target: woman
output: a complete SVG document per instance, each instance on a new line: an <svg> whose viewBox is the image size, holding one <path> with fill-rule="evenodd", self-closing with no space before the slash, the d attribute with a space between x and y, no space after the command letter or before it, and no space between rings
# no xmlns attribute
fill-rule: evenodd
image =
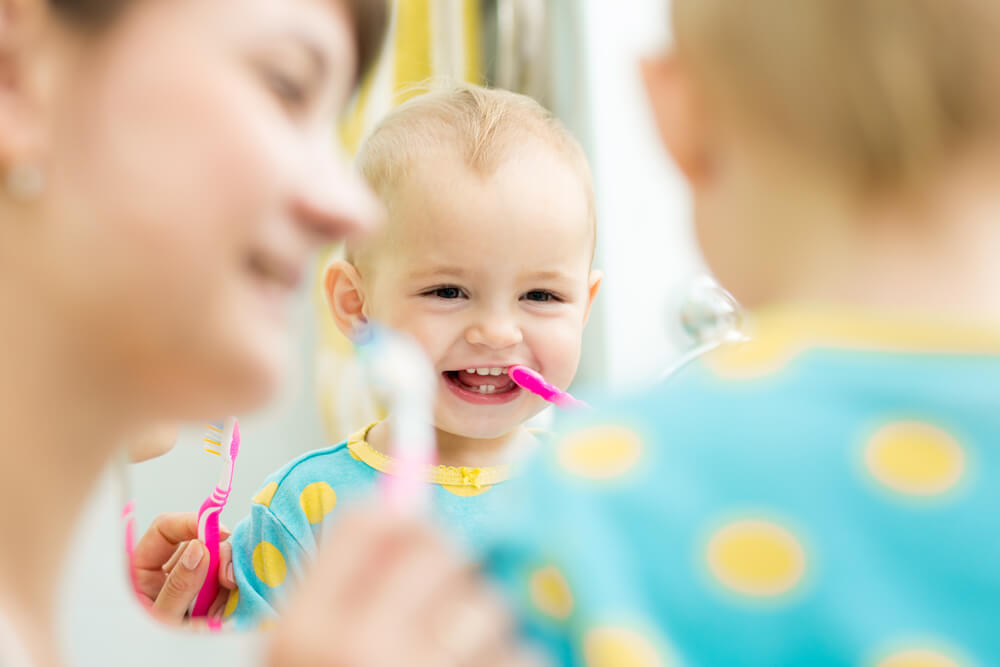
<svg viewBox="0 0 1000 667"><path fill-rule="evenodd" d="M330 149L331 118L346 101L378 41L384 8L361 0L0 0L0 213L0 505L0 625L9 626L34 665L58 665L53 632L57 580L78 507L121 440L150 422L193 420L249 410L271 395L282 373L289 300L313 246L365 230L376 217L373 199ZM506 644L493 629L506 621L485 593L460 575L463 566L420 528L364 517L344 522L351 548L326 554L312 586L275 634L271 664L377 664L387 635L412 664L458 664L471 652L494 651L503 664ZM419 619L470 613L483 621L458 645L445 648L424 642ZM413 581L412 567L422 568L421 582L436 581L459 591L434 603L419 585L384 587L358 601L356 584L371 580L376 565L384 581ZM302 629L327 627L338 618L338 640ZM0 662L12 660L16 648L0 645Z"/></svg>

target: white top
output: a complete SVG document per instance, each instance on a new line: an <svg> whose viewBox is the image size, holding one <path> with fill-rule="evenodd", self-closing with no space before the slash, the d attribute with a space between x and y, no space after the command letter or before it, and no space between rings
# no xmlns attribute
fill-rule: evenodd
<svg viewBox="0 0 1000 667"><path fill-rule="evenodd" d="M0 667L32 667L32 663L26 648L22 645L15 629L1 607L0 610Z"/></svg>

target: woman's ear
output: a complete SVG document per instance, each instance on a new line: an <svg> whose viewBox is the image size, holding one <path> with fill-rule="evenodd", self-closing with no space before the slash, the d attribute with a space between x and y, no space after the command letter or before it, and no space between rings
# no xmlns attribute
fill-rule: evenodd
<svg viewBox="0 0 1000 667"><path fill-rule="evenodd" d="M46 29L46 22L52 20L45 0L0 0L0 167L5 171L28 162L36 163L40 160L47 95L47 83L53 74L49 59L54 55L58 45L52 42L57 31Z"/></svg>
<svg viewBox="0 0 1000 667"><path fill-rule="evenodd" d="M700 186L710 173L710 145L709 126L701 100L688 72L676 52L669 52L656 57L642 59L640 69L654 117L662 142L685 177L694 188Z"/></svg>
<svg viewBox="0 0 1000 667"><path fill-rule="evenodd" d="M367 321L367 311L361 276L354 265L346 261L339 260L332 263L326 270L324 278L324 287L331 314L339 330L347 337L353 340L358 332Z"/></svg>

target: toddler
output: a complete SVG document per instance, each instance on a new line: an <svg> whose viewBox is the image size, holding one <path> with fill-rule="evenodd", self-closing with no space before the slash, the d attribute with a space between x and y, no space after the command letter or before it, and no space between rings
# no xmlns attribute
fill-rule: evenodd
<svg viewBox="0 0 1000 667"><path fill-rule="evenodd" d="M494 515L511 501L505 485L515 453L533 442L523 423L544 408L542 401L511 382L506 370L515 363L531 367L561 388L568 386L577 370L584 328L601 276L591 269L595 240L595 218L589 169L580 146L554 118L531 99L504 91L466 86L416 97L387 117L364 144L359 157L361 170L387 209L388 222L375 238L347 247L346 260L331 264L324 281L335 324L349 337L371 321L408 333L422 346L438 376L434 420L440 465L427 468L425 481L434 485L433 512L445 529L470 546L480 542ZM270 477L254 498L250 514L234 531L234 569L239 591L230 598L229 610L243 627L271 614L297 580L337 508L367 496L393 463L387 452L392 415L387 420L368 425L337 446L303 455Z"/></svg>

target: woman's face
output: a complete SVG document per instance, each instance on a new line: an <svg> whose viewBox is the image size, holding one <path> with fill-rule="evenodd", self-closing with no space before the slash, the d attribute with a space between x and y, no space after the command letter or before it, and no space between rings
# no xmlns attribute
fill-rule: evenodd
<svg viewBox="0 0 1000 667"><path fill-rule="evenodd" d="M377 206L334 147L335 114L350 96L357 60L347 12L337 0L145 0L134 2L106 33L92 37L59 37L68 45L55 63L40 159L49 176L44 196L27 208L39 231L25 250L37 266L40 303L56 303L80 350L102 364L106 378L165 417L191 419L250 408L271 394L283 370L292 294L308 276L306 263L315 245L351 234L372 223Z"/></svg>

